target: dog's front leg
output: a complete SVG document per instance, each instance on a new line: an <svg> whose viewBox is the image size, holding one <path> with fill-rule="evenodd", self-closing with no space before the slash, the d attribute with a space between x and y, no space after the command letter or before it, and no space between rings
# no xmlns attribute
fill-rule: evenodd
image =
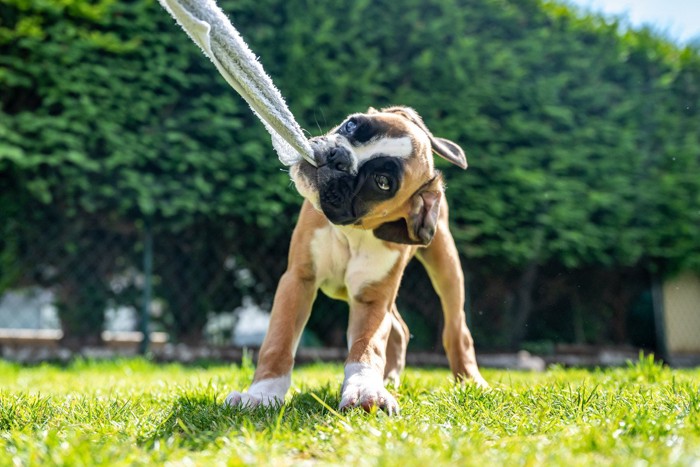
<svg viewBox="0 0 700 467"><path fill-rule="evenodd" d="M302 332L310 313L316 293L315 282L290 268L282 277L275 295L268 331L261 348L253 383L246 392L233 391L226 397L226 404L253 407L260 405L279 405L283 403L285 395L291 384L291 373L294 362L294 356Z"/></svg>
<svg viewBox="0 0 700 467"><path fill-rule="evenodd" d="M349 355L345 365L345 377L341 392L340 410L352 407L361 407L368 412L374 407L380 408L391 414L397 413L399 408L396 400L385 388L383 378L386 359L386 347L392 324L388 308L392 305L382 302L370 302L352 303L351 308L348 331Z"/></svg>

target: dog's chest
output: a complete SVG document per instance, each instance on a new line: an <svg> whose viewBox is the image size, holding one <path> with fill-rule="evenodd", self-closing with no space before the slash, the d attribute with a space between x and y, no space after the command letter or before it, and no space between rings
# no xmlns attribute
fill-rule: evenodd
<svg viewBox="0 0 700 467"><path fill-rule="evenodd" d="M345 300L360 296L365 286L379 282L387 277L400 255L399 251L386 247L383 242L375 237L371 231L366 231L349 227L326 226L315 230L311 245L311 252L315 268L317 286L327 295L333 298Z"/></svg>

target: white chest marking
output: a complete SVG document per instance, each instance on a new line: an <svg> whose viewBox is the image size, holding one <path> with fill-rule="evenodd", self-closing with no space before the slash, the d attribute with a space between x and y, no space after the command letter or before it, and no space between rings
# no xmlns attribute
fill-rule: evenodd
<svg viewBox="0 0 700 467"><path fill-rule="evenodd" d="M333 291L339 291L345 289L350 298L359 295L364 287L382 280L387 276L396 263L400 255L399 251L387 248L382 241L374 237L373 232L350 227L327 226L317 230L311 243L311 251L315 267L318 287L333 296Z"/></svg>

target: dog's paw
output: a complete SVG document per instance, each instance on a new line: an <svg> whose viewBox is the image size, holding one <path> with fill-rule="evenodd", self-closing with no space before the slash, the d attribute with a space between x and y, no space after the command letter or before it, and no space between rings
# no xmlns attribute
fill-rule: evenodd
<svg viewBox="0 0 700 467"><path fill-rule="evenodd" d="M470 381L478 387L482 389L488 389L490 386L486 380L479 374L478 374L471 377Z"/></svg>
<svg viewBox="0 0 700 467"><path fill-rule="evenodd" d="M340 410L343 410L355 407L360 407L366 411L370 411L374 408L382 409L390 415L399 414L399 406L395 398L386 389L383 384L382 377L372 369L364 365L357 363L346 365L345 371L346 375L341 394Z"/></svg>
<svg viewBox="0 0 700 467"><path fill-rule="evenodd" d="M283 404L283 399L279 398L275 394L263 393L256 393L232 391L226 398L224 404L232 407L253 408L260 406L268 407L273 406L279 406Z"/></svg>
<svg viewBox="0 0 700 467"><path fill-rule="evenodd" d="M477 366L475 365L467 367L465 371L461 372L457 375L457 380L469 384L473 384L482 389L486 389L490 387L487 381L481 375Z"/></svg>
<svg viewBox="0 0 700 467"><path fill-rule="evenodd" d="M283 404L285 395L291 384L291 378L289 374L281 377L265 379L254 382L247 391L243 392L233 391L226 397L224 405L235 407L254 408L260 406L268 407L273 406L279 406Z"/></svg>
<svg viewBox="0 0 700 467"><path fill-rule="evenodd" d="M399 407L397 401L384 387L370 387L360 384L355 385L347 385L342 394L342 399L340 403L340 410L343 410L355 407L360 407L369 413L374 408L382 409L390 415L399 414Z"/></svg>

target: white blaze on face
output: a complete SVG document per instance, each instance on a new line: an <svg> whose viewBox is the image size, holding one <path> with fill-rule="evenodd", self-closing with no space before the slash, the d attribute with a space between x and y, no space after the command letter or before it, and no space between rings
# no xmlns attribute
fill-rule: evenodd
<svg viewBox="0 0 700 467"><path fill-rule="evenodd" d="M358 166L367 160L377 155L384 155L404 159L410 157L413 152L413 145L412 140L408 135L403 137L393 138L382 137L367 143L358 147L350 147L355 157Z"/></svg>

